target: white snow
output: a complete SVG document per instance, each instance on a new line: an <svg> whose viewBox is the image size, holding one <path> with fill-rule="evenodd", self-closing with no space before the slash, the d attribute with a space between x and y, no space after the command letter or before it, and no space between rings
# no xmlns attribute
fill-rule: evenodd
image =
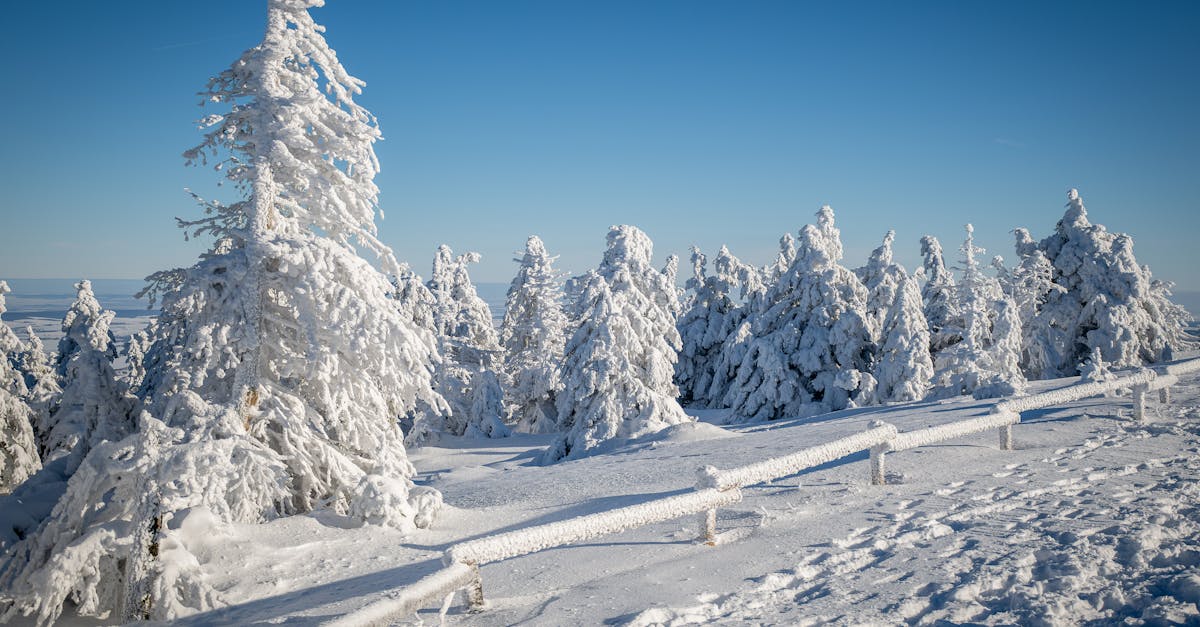
<svg viewBox="0 0 1200 627"><path fill-rule="evenodd" d="M907 434L966 420L990 428L1007 419L994 403L966 398L847 410L833 414L728 428L735 438L677 440L669 435L649 445L545 467L528 463L551 436L522 435L490 441L456 438L412 452L418 483L440 489L448 506L436 526L407 537L382 525L362 527L329 512L285 518L260 525L227 524L184 539L206 577L231 606L184 619L183 624L244 624L264 621L315 624L337 619L436 621L448 590L471 585L470 570L443 566L443 554L488 562L480 567L485 603L482 613L469 613L461 595L455 596L445 616L452 624L501 625L742 623L793 624L826 621L885 623L907 618L915 623L1069 621L1076 615L1109 622L1172 617L1181 622L1196 616L1195 559L1200 553L1200 526L1196 521L1200 483L1200 361L1164 367L1183 372L1170 406L1149 402L1147 422L1130 420L1130 397L1100 396L1095 388L1072 389L1077 378L1033 383L1034 394L1020 400L1024 421L1014 427L1015 450L1002 452L992 431L888 455L888 485L870 486L864 452L788 475L800 464L794 454L816 448L854 438L859 451L868 444L871 421L883 420ZM717 547L697 543L698 520L678 512L709 507L693 486L696 467L709 464L728 471L791 455L769 472L745 473L741 503L723 504L716 517ZM1169 377L1126 371L1117 375L1160 384ZM1066 403L1032 410L1034 402Z"/></svg>

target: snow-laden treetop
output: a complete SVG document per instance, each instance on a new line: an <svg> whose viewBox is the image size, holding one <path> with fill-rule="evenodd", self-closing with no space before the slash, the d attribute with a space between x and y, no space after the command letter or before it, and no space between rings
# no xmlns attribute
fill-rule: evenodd
<svg viewBox="0 0 1200 627"><path fill-rule="evenodd" d="M379 191L373 180L380 167L372 144L381 137L375 117L353 100L365 83L348 74L322 36L324 28L314 22L307 9L324 5L322 0L269 0L268 25L263 42L247 51L228 69L211 79L203 95L207 101L232 105L228 112L207 116L199 122L208 130L201 145L183 153L189 163L204 163L222 153L228 154L214 166L240 189L255 185L255 197L226 206L216 202L206 203L209 217L184 224L234 245L245 242L247 229L260 233L272 231L288 234L312 227L347 247L353 240L379 257L385 273L398 274L400 269L389 248L377 239L374 221Z"/></svg>

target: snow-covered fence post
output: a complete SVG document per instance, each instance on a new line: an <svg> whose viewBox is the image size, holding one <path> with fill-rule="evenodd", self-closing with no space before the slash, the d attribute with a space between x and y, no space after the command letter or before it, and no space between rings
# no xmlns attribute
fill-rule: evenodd
<svg viewBox="0 0 1200 627"><path fill-rule="evenodd" d="M1170 386L1163 386L1159 391L1159 402L1163 405L1170 405Z"/></svg>
<svg viewBox="0 0 1200 627"><path fill-rule="evenodd" d="M1133 387L1133 406L1134 418L1139 421L1145 421L1146 394L1148 390L1148 384L1138 384Z"/></svg>
<svg viewBox="0 0 1200 627"><path fill-rule="evenodd" d="M891 448L890 440L872 446L869 450L870 472L872 485L886 485L885 464L885 458L886 454ZM870 429L882 428L889 425L881 421L872 421L869 425ZM894 436L894 426L893 428L893 438Z"/></svg>
<svg viewBox="0 0 1200 627"><path fill-rule="evenodd" d="M999 440L1000 450L1007 451L1012 451L1014 447L1013 444L1013 432L1012 425L1008 424L1000 427L998 431L999 433Z"/></svg>
<svg viewBox="0 0 1200 627"><path fill-rule="evenodd" d="M481 572L477 564L469 564L471 571L471 579L465 590L469 612L474 613L482 612L485 608L485 604Z"/></svg>
<svg viewBox="0 0 1200 627"><path fill-rule="evenodd" d="M716 546L717 541L716 534L716 508L711 508L698 513L699 531L700 540L707 546ZM697 477L696 490L715 489L720 489L718 481L718 469L709 465L697 469Z"/></svg>

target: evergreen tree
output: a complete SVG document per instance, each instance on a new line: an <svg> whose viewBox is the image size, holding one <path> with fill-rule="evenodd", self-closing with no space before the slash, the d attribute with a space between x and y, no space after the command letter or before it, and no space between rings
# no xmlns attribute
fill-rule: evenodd
<svg viewBox="0 0 1200 627"><path fill-rule="evenodd" d="M946 268L942 247L936 237L927 235L921 238L921 250L924 262L923 266L926 282L922 289L922 298L924 305L924 312L930 332L930 351L935 354L962 339L950 329L950 321L958 316L958 312L954 310L954 301L955 285L952 273Z"/></svg>
<svg viewBox="0 0 1200 627"><path fill-rule="evenodd" d="M753 337L725 399L738 420L766 420L789 416L822 413L874 401L875 382L871 370L874 348L870 323L866 314L867 289L853 272L839 264L843 250L832 210L826 205L817 212L817 225L806 225L800 232L797 259L780 280L765 293L750 322Z"/></svg>
<svg viewBox="0 0 1200 627"><path fill-rule="evenodd" d="M43 458L47 463L63 456L71 456L66 472L69 476L90 450L103 441L119 441L134 430L135 399L127 393L127 387L118 379L112 363L116 353L110 325L116 313L103 310L94 295L90 282L86 280L76 283L77 297L64 317L56 364L63 384L58 405L39 426L40 446Z"/></svg>
<svg viewBox="0 0 1200 627"><path fill-rule="evenodd" d="M468 265L479 261L480 256L472 251L456 258L448 246L442 245L436 251L430 280L427 286L434 299L433 321L437 332L439 350L443 358L436 372L436 389L448 405L447 411L427 412L414 425L407 437L408 443L416 445L432 439L443 433L457 436L488 433L495 437L508 435L507 429L485 426L492 416L474 413L475 401L474 383L482 371L495 372L501 365L501 350L489 306L478 294L469 276Z"/></svg>
<svg viewBox="0 0 1200 627"><path fill-rule="evenodd" d="M882 344L874 371L877 382L876 396L880 402L906 402L920 400L928 393L934 372L932 360L929 351L929 333L922 309L922 303L917 281L908 277L902 277L894 300L882 325Z"/></svg>
<svg viewBox="0 0 1200 627"><path fill-rule="evenodd" d="M895 231L889 231L885 236L880 246L873 250L866 265L854 271L867 289L866 313L869 329L874 335L876 344L882 344L886 338L882 335L883 325L898 296L901 285L907 280L908 274L904 267L894 262L893 251Z"/></svg>
<svg viewBox="0 0 1200 627"><path fill-rule="evenodd" d="M1065 289L1053 282L1054 268L1045 254L1034 245L1030 246L1031 239L1026 229L1015 229L1016 248L1020 261L1009 276L1010 294L1013 299L1021 325L1022 346L1020 363L1023 371L1029 379L1055 378L1063 374L1057 369L1073 340L1065 330L1069 325L1067 320L1058 318L1062 313L1057 307L1047 307L1047 303L1063 294Z"/></svg>
<svg viewBox="0 0 1200 627"><path fill-rule="evenodd" d="M726 297L730 299L731 308L724 316L721 327L710 327L716 331L720 342L714 343L711 384L705 389L697 389L694 393L695 401L709 408L724 408L726 395L737 376L737 370L745 357L752 335L749 317L766 293L767 285L763 282L762 275L733 255L726 247L722 245L714 262L714 267L717 286L727 285ZM738 292L738 302L732 298L735 286ZM794 263L794 248L790 257ZM785 235L784 242L792 241Z"/></svg>
<svg viewBox="0 0 1200 627"><path fill-rule="evenodd" d="M727 277L719 273L714 276L708 276L706 270L706 258L697 247L692 247L693 277L688 280L686 286L691 295L677 324L682 346L676 366L675 381L679 387L681 404L707 406L709 392L712 387L720 351L729 332L730 317L737 308L730 296L731 286ZM728 251L723 248L724 254L728 255Z"/></svg>
<svg viewBox="0 0 1200 627"><path fill-rule="evenodd" d="M943 330L961 339L935 355L936 370L933 394L937 397L949 397L972 393L978 398L1010 396L1023 392L1025 379L1019 367L1021 346L1020 325L1015 306L1002 289L998 280L984 274L975 257L986 251L974 244L973 227L969 223L966 227L967 237L961 249L962 255L961 275L949 310L956 312L956 317L947 321Z"/></svg>
<svg viewBox="0 0 1200 627"><path fill-rule="evenodd" d="M602 442L616 438L636 437L691 420L675 400L679 392L671 379L680 342L673 315L676 291L668 273L655 270L650 264L653 249L650 239L636 227L622 225L610 228L607 250L598 270L585 276L580 301L586 313L565 347L562 379L564 388L557 398L560 429L566 430L541 457L545 463L582 456Z"/></svg>
<svg viewBox="0 0 1200 627"><path fill-rule="evenodd" d="M414 409L418 400L437 403L429 377L432 337L403 318L387 297L390 287L384 275L356 254L359 249L375 255L385 273L400 271L391 253L375 236L375 118L353 101L363 84L347 74L307 11L321 0L268 0L266 37L211 82L202 97L226 109L205 119L206 139L184 155L195 164L220 155L218 167L245 197L231 204L207 202L205 218L183 223L193 234L211 235L215 242L193 267L154 274L147 293L162 300L141 392L147 410L135 436L94 447L69 483L53 514L11 551L0 572L10 615L35 613L42 621L55 621L69 597L80 615L168 620L219 604L219 595L199 576L197 559L177 535L184 518L197 514L214 525L256 522L323 506L406 529L429 523L441 500L435 491L412 487L413 469L406 456L396 418Z"/></svg>
<svg viewBox="0 0 1200 627"><path fill-rule="evenodd" d="M504 354L504 372L509 382L508 399L512 418L520 430L533 433L553 432L557 424L556 398L562 385L559 378L568 322L563 309L564 296L559 275L551 266L556 257L549 256L540 237L529 236L522 258L513 259L521 265L507 292L506 307L500 333Z"/></svg>
<svg viewBox="0 0 1200 627"><path fill-rule="evenodd" d="M22 373L27 390L26 401L33 413L32 421L36 440L40 442L50 422L50 415L57 411L61 400L62 388L58 376L45 351L43 343L31 327L27 325L26 330L28 339L18 357L17 368Z"/></svg>
<svg viewBox="0 0 1200 627"><path fill-rule="evenodd" d="M136 394L145 379L146 371L145 357L151 346L151 340L154 330L147 328L138 331L131 335L127 342L125 354L128 369L125 376L125 382L129 390Z"/></svg>
<svg viewBox="0 0 1200 627"><path fill-rule="evenodd" d="M1099 347L1105 362L1118 369L1171 359L1174 351L1193 346L1184 332L1191 315L1170 300L1172 284L1153 279L1149 267L1138 265L1133 252L1133 239L1127 235L1110 233L1101 225L1093 225L1077 189L1068 191L1067 210L1053 233L1037 246L1054 268L1053 280L1061 289L1050 293L1041 308L1042 324L1049 324L1063 336L1051 338L1042 370L1042 376L1064 376L1070 374Z"/></svg>
<svg viewBox="0 0 1200 627"><path fill-rule="evenodd" d="M436 335L437 331L437 325L435 321L435 312L437 308L437 300L419 276L409 268L406 264L402 264L398 274L392 278L393 290L393 297L404 318L410 320L417 327L426 330L431 334Z"/></svg>
<svg viewBox="0 0 1200 627"><path fill-rule="evenodd" d="M23 378L6 356L20 351L21 343L1 318L6 311L6 294L11 292L6 281L0 281L0 494L7 494L40 469L41 465L31 423L32 416L29 408L22 399L28 392Z"/></svg>

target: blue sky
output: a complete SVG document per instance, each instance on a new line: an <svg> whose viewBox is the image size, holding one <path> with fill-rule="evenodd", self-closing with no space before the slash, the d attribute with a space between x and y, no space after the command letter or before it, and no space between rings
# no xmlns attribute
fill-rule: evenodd
<svg viewBox="0 0 1200 627"><path fill-rule="evenodd" d="M810 221L819 204L833 205L846 241L847 266L860 265L888 228L897 230L897 255L909 265L918 263L918 237L931 232L955 249L969 220L984 247L1012 259L1011 229L1021 225L1044 237L1060 217L1067 187L1079 187L1095 221L1134 235L1139 260L1184 289L1200 289L1196 240L1200 228L1200 79L1199 3L894 2L854 3L672 1L416 2L388 0L332 0L314 13L348 70L369 83L360 100L381 119L382 238L424 275L437 244L483 253L476 281L509 281L512 255L532 232L541 235L564 269L580 272L598 263L609 224L636 223L654 238L659 258L695 243L711 254L723 242L744 259L761 264L773 256L778 237ZM183 188L217 196L215 172L184 166L180 153L197 142L197 90L261 37L265 3L246 0L128 2L8 3L3 8L4 141L0 143L0 277L130 278L193 262L202 244L184 242L172 218L198 214Z"/></svg>

